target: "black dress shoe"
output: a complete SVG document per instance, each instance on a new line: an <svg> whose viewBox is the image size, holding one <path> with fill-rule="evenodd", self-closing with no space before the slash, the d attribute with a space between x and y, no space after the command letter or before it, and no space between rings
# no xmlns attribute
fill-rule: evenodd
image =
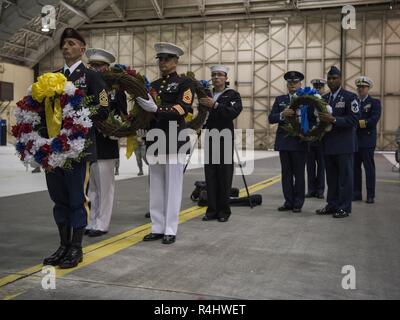
<svg viewBox="0 0 400 320"><path fill-rule="evenodd" d="M150 218L150 212L148 212L145 214L145 218Z"/></svg>
<svg viewBox="0 0 400 320"><path fill-rule="evenodd" d="M333 214L333 218L344 218L349 216L349 213L341 209L339 210Z"/></svg>
<svg viewBox="0 0 400 320"><path fill-rule="evenodd" d="M210 217L206 215L204 217L203 215L202 221L208 221L215 220L218 218L214 217Z"/></svg>
<svg viewBox="0 0 400 320"><path fill-rule="evenodd" d="M324 199L324 195L322 192L321 194L318 194L317 193L316 198L320 199Z"/></svg>
<svg viewBox="0 0 400 320"><path fill-rule="evenodd" d="M162 243L165 244L171 244L175 242L176 238L176 236L172 235L164 235L163 238Z"/></svg>
<svg viewBox="0 0 400 320"><path fill-rule="evenodd" d="M316 210L316 214L321 215L328 215L333 214L337 211L327 207L324 207L324 208Z"/></svg>
<svg viewBox="0 0 400 320"><path fill-rule="evenodd" d="M312 192L308 192L305 196L305 198L311 198L317 195L315 194L317 193Z"/></svg>
<svg viewBox="0 0 400 320"><path fill-rule="evenodd" d="M68 251L68 252L62 260L58 266L62 269L67 269L76 267L79 263L83 261L83 255L82 248L80 247L71 246Z"/></svg>
<svg viewBox="0 0 400 320"><path fill-rule="evenodd" d="M293 209L290 207L284 206L282 206L278 208L278 211L289 211Z"/></svg>
<svg viewBox="0 0 400 320"><path fill-rule="evenodd" d="M165 236L162 234L155 233L151 233L147 235L143 238L143 241L153 241L158 240L163 238Z"/></svg>
<svg viewBox="0 0 400 320"><path fill-rule="evenodd" d="M67 253L69 249L69 247L65 246L60 246L55 253L54 253L50 256L44 259L43 264L43 265L47 265L56 266L60 263Z"/></svg>
<svg viewBox="0 0 400 320"><path fill-rule="evenodd" d="M292 212L293 211L295 213L300 213L302 211L301 208L293 208Z"/></svg>
<svg viewBox="0 0 400 320"><path fill-rule="evenodd" d="M367 198L366 203L371 204L375 203L374 202L374 198Z"/></svg>
<svg viewBox="0 0 400 320"><path fill-rule="evenodd" d="M85 229L84 235L89 235L89 233L93 230L91 229Z"/></svg>
<svg viewBox="0 0 400 320"><path fill-rule="evenodd" d="M217 221L222 222L227 222L229 219L230 218L222 217L217 219L219 220Z"/></svg>
<svg viewBox="0 0 400 320"><path fill-rule="evenodd" d="M108 233L108 231L94 230L90 230L90 232L88 234L89 237L98 237L104 235Z"/></svg>

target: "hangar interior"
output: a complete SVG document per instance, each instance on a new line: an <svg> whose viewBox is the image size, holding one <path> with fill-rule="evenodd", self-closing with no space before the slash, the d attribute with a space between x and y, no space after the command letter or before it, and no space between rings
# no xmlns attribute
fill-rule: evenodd
<svg viewBox="0 0 400 320"><path fill-rule="evenodd" d="M71 299L164 299L168 300L243 299L400 299L399 167L394 151L400 147L395 135L400 125L400 0L180 0L0 0L0 100L1 140L6 145L0 145L0 299ZM228 65L230 86L241 93L244 109L234 123L238 129L255 129L254 156L245 160L254 161L254 171L245 178L251 194L262 195L263 204L254 208L235 207L228 223L201 220L207 209L190 200L195 181L204 181L203 165L190 165L184 176L179 232L176 243L171 246L141 241L151 230L151 221L143 215L149 210L148 168L144 167L144 176L137 176L138 168L133 157L127 161L124 146L120 152L120 173L116 178L113 216L110 231L101 238L84 237L84 260L76 269L56 269L57 290L43 288L43 258L55 249L58 240L57 230L52 216L53 204L49 196L44 172L33 174L17 158L11 128L16 122L14 115L16 104L39 75L62 68L64 62L59 46L60 36L66 27L76 28L86 39L87 47L103 48L113 53L118 63L130 66L155 81L160 75L154 52L155 42L173 42L186 52L179 60L178 72L194 71L197 79L210 80L210 65L221 64ZM267 123L275 97L288 93L283 75L290 69L305 73L304 86L315 78L324 78L333 64L342 70L342 86L355 93L355 79L364 74L374 81L370 94L382 101L382 115L377 127L376 178L376 203L371 205L362 201L354 202L351 216L343 220L314 214L326 204L323 199L307 198L301 213L277 212L283 200L280 155L273 150L277 125ZM350 11L341 12L346 4L355 7L355 28L342 28L342 22ZM357 273L356 287L347 287L342 283L349 266ZM247 191L238 169L232 183L244 197ZM49 13L55 18L55 25L47 25Z"/></svg>

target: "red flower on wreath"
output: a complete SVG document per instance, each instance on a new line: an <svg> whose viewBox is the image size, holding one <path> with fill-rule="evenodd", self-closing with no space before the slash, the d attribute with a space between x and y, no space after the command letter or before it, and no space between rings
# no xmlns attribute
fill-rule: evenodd
<svg viewBox="0 0 400 320"><path fill-rule="evenodd" d="M48 144L46 144L40 147L41 152L42 151L47 154L51 153L51 146Z"/></svg>
<svg viewBox="0 0 400 320"><path fill-rule="evenodd" d="M73 126L73 119L69 117L68 117L64 119L63 122L63 127L68 130L69 128L70 130Z"/></svg>
<svg viewBox="0 0 400 320"><path fill-rule="evenodd" d="M61 94L60 102L62 107L64 107L68 102L68 96L67 94L63 94L62 96Z"/></svg>
<svg viewBox="0 0 400 320"><path fill-rule="evenodd" d="M135 69L131 69L129 66L126 70L126 73L131 76L136 77L137 75L137 73Z"/></svg>
<svg viewBox="0 0 400 320"><path fill-rule="evenodd" d="M85 96L85 94L82 90L78 89L76 89L75 94L76 95L83 97Z"/></svg>
<svg viewBox="0 0 400 320"><path fill-rule="evenodd" d="M70 149L70 145L68 143L68 137L64 134L59 136L59 140L61 141L62 147L63 152L69 151Z"/></svg>
<svg viewBox="0 0 400 320"><path fill-rule="evenodd" d="M89 129L84 127L81 125L76 125L72 127L72 132L73 134L78 133L83 133L85 135L88 133Z"/></svg>
<svg viewBox="0 0 400 320"><path fill-rule="evenodd" d="M33 141L31 140L29 140L25 147L26 150L30 152L31 149L33 145Z"/></svg>
<svg viewBox="0 0 400 320"><path fill-rule="evenodd" d="M23 133L27 133L25 134L32 132L32 128L33 129L31 124L21 123L23 124L19 124L12 126L12 132L13 136L19 139Z"/></svg>

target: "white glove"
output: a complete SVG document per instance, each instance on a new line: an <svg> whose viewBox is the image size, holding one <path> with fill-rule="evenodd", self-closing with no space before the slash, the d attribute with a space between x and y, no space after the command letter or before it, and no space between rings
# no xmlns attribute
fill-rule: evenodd
<svg viewBox="0 0 400 320"><path fill-rule="evenodd" d="M147 131L143 129L138 129L136 132L136 136L139 137L146 137Z"/></svg>
<svg viewBox="0 0 400 320"><path fill-rule="evenodd" d="M156 112L158 108L150 94L148 94L148 100L146 100L140 97L137 97L136 100L137 102L143 110L154 113Z"/></svg>

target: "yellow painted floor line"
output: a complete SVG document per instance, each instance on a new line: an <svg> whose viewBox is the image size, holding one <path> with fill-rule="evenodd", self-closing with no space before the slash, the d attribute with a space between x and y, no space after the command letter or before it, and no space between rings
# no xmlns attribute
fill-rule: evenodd
<svg viewBox="0 0 400 320"><path fill-rule="evenodd" d="M5 296L3 300L11 300L26 292L27 291L21 291L23 292L19 292L19 293L6 296Z"/></svg>
<svg viewBox="0 0 400 320"><path fill-rule="evenodd" d="M89 245L83 248L84 256L84 260L76 268L68 269L62 269L56 268L57 277L61 277L75 270L80 269L93 263L142 241L143 237L151 232L151 224L149 223L132 229L94 244ZM32 275L42 270L43 264L38 264L38 265L31 267L11 275L1 278L0 279L0 288L6 285ZM206 213L206 207L193 206L180 212L180 223L182 223L202 215ZM249 192L252 193L265 188L278 182L282 179L280 175L249 186ZM245 196L247 192L243 188L240 192L240 196Z"/></svg>
<svg viewBox="0 0 400 320"><path fill-rule="evenodd" d="M400 180L391 180L383 179L379 179L375 181L378 181L376 182L391 183L396 184L400 184Z"/></svg>

